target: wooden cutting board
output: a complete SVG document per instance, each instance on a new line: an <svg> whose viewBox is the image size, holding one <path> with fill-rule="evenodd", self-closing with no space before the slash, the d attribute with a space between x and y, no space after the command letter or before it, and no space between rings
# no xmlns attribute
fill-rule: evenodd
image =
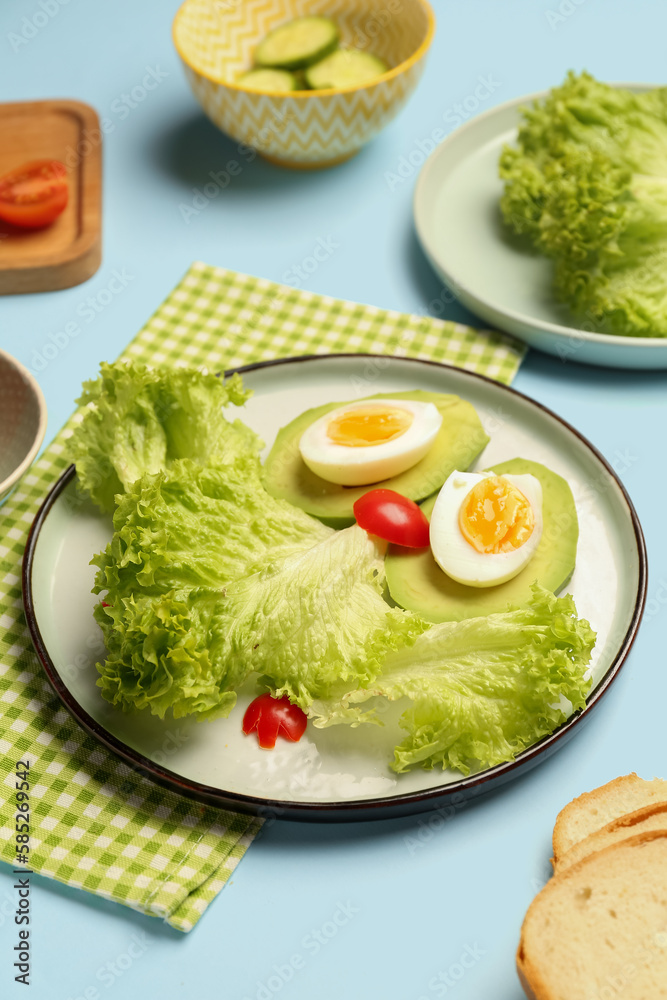
<svg viewBox="0 0 667 1000"><path fill-rule="evenodd" d="M78 101L56 100L0 104L0 175L30 160L57 159L67 165L69 185L69 201L65 210L52 225L39 230L22 230L0 221L0 294L7 294L58 290L79 284L96 273L101 261L101 171L102 133L97 113L89 106Z"/></svg>

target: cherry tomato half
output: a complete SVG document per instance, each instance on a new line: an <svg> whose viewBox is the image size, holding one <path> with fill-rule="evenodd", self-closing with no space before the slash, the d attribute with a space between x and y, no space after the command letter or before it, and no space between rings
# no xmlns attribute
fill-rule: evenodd
<svg viewBox="0 0 667 1000"><path fill-rule="evenodd" d="M366 531L390 542L410 548L421 548L429 545L429 522L422 510L414 501L394 491L386 489L376 489L365 494L354 503L353 510L357 523Z"/></svg>
<svg viewBox="0 0 667 1000"><path fill-rule="evenodd" d="M39 160L24 164L0 177L0 219L20 227L29 228L39 228L50 224L60 215L67 205L68 197L68 185L66 167L57 160Z"/></svg>
<svg viewBox="0 0 667 1000"><path fill-rule="evenodd" d="M242 729L246 736L256 730L260 747L264 749L274 749L277 736L281 735L292 742L298 742L306 729L307 717L299 707L292 704L286 696L277 699L266 693L255 699L249 706L244 716Z"/></svg>

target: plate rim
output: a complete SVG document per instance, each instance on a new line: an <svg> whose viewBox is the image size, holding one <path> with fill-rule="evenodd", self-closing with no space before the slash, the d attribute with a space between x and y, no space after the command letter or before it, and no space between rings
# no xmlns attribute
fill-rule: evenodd
<svg viewBox="0 0 667 1000"><path fill-rule="evenodd" d="M647 595L648 563L645 539L638 515L625 487L607 460L585 436L551 409L512 387L476 372L428 359L369 353L346 352L333 354L312 354L261 361L225 370L224 377L291 364L337 360L388 360L428 366L454 372L465 379L486 383L537 408L573 434L594 456L614 481L626 506L634 532L639 563L637 588L631 620L615 655L585 707L572 715L553 732L517 755L513 760L432 788L369 799L321 801L274 800L270 798L228 791L190 779L156 763L112 734L80 705L61 677L42 636L35 609L32 579L36 552L42 528L57 500L76 475L75 464L69 465L50 488L30 527L22 562L22 588L26 620L32 643L49 682L65 707L84 729L134 770L173 792L218 808L235 810L269 819L346 822L397 817L434 809L450 800L454 803L492 789L538 763L540 758L550 756L560 741L567 740L579 723L586 721L619 673L634 643L643 614Z"/></svg>
<svg viewBox="0 0 667 1000"><path fill-rule="evenodd" d="M455 291L463 291L470 299L482 302L487 309L518 324L568 340L573 340L592 345L616 346L628 350L633 347L649 347L659 352L667 349L667 337L661 338L618 336L606 333L597 333L533 318L528 314L502 307L479 295L465 282L458 279L451 269L441 264L427 234L428 222L426 210L421 207L425 200L425 190L430 174L455 141L460 141L461 136L478 128L481 123L519 106L543 99L551 92L550 88L507 100L475 116L454 130L441 141L422 166L416 183L412 201L413 220L420 245L434 268L445 276L444 281ZM641 92L661 86L637 82L611 82L609 86ZM507 334L524 339L521 334L507 330Z"/></svg>

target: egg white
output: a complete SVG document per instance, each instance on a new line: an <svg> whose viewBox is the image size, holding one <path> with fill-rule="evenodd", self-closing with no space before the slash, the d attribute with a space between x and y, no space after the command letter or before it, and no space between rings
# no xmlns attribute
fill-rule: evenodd
<svg viewBox="0 0 667 1000"><path fill-rule="evenodd" d="M443 571L456 582L478 588L490 587L506 582L516 576L528 563L535 553L541 539L543 527L542 508L542 489L539 480L530 474L516 475L507 474L501 477L518 488L525 496L531 505L535 520L533 532L524 544L517 549L501 553L480 553L466 540L459 526L459 514L461 506L470 491L478 482L496 474L492 473L469 473L454 471L442 487L433 509L430 524L430 543L435 560Z"/></svg>
<svg viewBox="0 0 667 1000"><path fill-rule="evenodd" d="M301 437L299 447L302 458L309 469L326 481L345 486L370 485L398 475L417 464L429 451L442 425L442 416L434 404L408 400L377 399L352 402L326 414L310 425ZM330 440L327 434L329 423L338 416L354 410L374 406L405 410L413 414L413 423L403 434L393 440L374 445L355 447L337 444Z"/></svg>

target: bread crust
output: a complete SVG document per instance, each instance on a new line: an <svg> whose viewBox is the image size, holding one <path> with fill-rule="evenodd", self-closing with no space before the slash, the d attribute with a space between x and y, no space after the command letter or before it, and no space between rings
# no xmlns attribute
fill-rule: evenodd
<svg viewBox="0 0 667 1000"><path fill-rule="evenodd" d="M560 858L569 849L571 837L570 832L574 816L583 808L602 800L610 794L620 790L624 787L643 782L636 773L632 773L618 777L604 785L583 794L574 799L563 808L558 814L554 828L552 841L554 866L557 866Z"/></svg>
<svg viewBox="0 0 667 1000"><path fill-rule="evenodd" d="M527 926L536 907L543 904L544 900L563 883L576 877L579 872L590 864L595 859L599 859L618 851L640 847L652 841L662 839L667 841L667 829L646 832L622 840L603 849L589 854L573 865L553 877L534 899L530 905L523 922L516 960L518 975L525 993L529 1000L556 1000L552 991L544 981L539 972L526 952L525 934Z"/></svg>
<svg viewBox="0 0 667 1000"><path fill-rule="evenodd" d="M645 821L662 815L665 828L667 831L667 801L662 801L641 808L630 813L624 814L581 841L576 842L569 850L559 856L558 860L552 858L552 862L556 875L565 868L570 867L569 858L574 851L582 851L580 860L589 855L597 852L599 843L602 838L622 830L627 830L627 835L624 840L633 836L633 828Z"/></svg>
<svg viewBox="0 0 667 1000"><path fill-rule="evenodd" d="M534 991L528 978L529 974L528 965L523 954L521 945L520 943L516 956L516 966L519 980L528 1000L551 1000L546 992L540 991L539 993ZM533 978L536 982L539 978L533 969Z"/></svg>

